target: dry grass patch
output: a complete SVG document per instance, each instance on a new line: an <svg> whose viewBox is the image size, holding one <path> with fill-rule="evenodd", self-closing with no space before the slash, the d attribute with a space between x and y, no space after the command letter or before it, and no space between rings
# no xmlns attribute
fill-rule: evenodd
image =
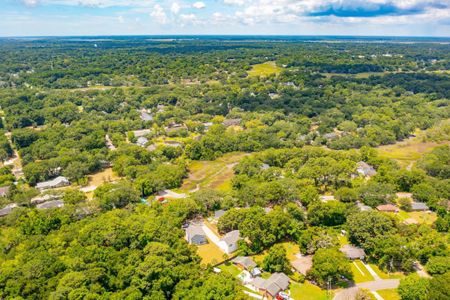
<svg viewBox="0 0 450 300"><path fill-rule="evenodd" d="M248 71L248 75L251 76L262 76L262 77L274 74L277 75L281 72L282 68L277 66L275 62L274 61L270 61L265 63L253 65L251 70Z"/></svg>

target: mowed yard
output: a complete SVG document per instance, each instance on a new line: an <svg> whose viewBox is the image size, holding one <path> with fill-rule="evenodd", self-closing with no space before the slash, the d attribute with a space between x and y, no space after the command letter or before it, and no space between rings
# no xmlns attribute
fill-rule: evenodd
<svg viewBox="0 0 450 300"><path fill-rule="evenodd" d="M188 192L197 188L206 188L224 191L229 191L231 188L231 180L234 175L233 167L247 154L240 152L236 152L232 153L229 153L213 161L192 161L189 166L189 174L188 178L184 180L183 184L180 190L184 192Z"/></svg>
<svg viewBox="0 0 450 300"><path fill-rule="evenodd" d="M261 77L268 76L273 74L277 75L281 72L282 68L276 65L275 61L271 61L265 63L253 65L251 70L247 72L249 76L263 76Z"/></svg>

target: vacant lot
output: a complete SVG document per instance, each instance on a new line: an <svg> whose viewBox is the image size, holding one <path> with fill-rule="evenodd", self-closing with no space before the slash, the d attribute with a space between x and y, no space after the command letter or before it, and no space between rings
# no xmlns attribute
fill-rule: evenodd
<svg viewBox="0 0 450 300"><path fill-rule="evenodd" d="M450 141L441 142L423 141L427 131L416 131L416 136L394 144L390 145L382 146L378 148L378 152L380 156L393 159L397 161L402 167L406 167L410 166L416 161L424 154L432 151L435 147L446 144L450 144Z"/></svg>
<svg viewBox="0 0 450 300"><path fill-rule="evenodd" d="M323 300L332 299L331 291L330 293L330 297L327 297L327 292L312 284L307 281L303 283L292 282L290 286L290 293L291 298L295 299L308 300Z"/></svg>
<svg viewBox="0 0 450 300"><path fill-rule="evenodd" d="M276 63L271 61L272 62L268 62L260 64L253 65L251 70L248 71L248 75L251 76L266 76L274 74L277 75L281 72L282 68L277 66L276 67Z"/></svg>
<svg viewBox="0 0 450 300"><path fill-rule="evenodd" d="M244 153L236 152L227 154L213 161L193 161L189 166L189 176L183 183L181 190L185 192L198 188L208 188L226 191L231 190L231 179L234 175L233 168L246 154Z"/></svg>

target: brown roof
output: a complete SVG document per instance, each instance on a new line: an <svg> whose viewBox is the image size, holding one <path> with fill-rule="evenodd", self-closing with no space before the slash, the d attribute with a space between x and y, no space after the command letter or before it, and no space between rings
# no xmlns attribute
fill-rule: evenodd
<svg viewBox="0 0 450 300"><path fill-rule="evenodd" d="M292 266L300 273L304 275L311 269L313 264L312 260L313 256L311 255L307 255L309 256L304 256L297 259L293 262L292 261Z"/></svg>
<svg viewBox="0 0 450 300"><path fill-rule="evenodd" d="M380 205L375 208L379 211L388 212L397 212L400 210L394 205L390 204L386 204L384 205Z"/></svg>

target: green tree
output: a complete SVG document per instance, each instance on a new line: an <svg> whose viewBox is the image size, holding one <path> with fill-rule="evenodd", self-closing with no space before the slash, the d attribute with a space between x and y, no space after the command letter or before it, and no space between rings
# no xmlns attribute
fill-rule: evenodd
<svg viewBox="0 0 450 300"><path fill-rule="evenodd" d="M290 263L287 257L286 250L282 244L276 244L269 249L268 253L265 257L263 261L262 267L265 271L272 272L279 272L290 273Z"/></svg>
<svg viewBox="0 0 450 300"><path fill-rule="evenodd" d="M343 253L334 248L329 249L321 249L317 250L313 258L313 265L311 269L308 274L308 276L317 282L321 287L326 287L328 282L332 285L340 284L343 280L342 276L343 277L349 280L353 280L353 277L350 266L346 258Z"/></svg>
<svg viewBox="0 0 450 300"><path fill-rule="evenodd" d="M428 300L428 293L430 288L430 284L428 280L429 279L421 278L416 274L412 274L400 280L400 283L398 289L399 294L402 300Z"/></svg>

